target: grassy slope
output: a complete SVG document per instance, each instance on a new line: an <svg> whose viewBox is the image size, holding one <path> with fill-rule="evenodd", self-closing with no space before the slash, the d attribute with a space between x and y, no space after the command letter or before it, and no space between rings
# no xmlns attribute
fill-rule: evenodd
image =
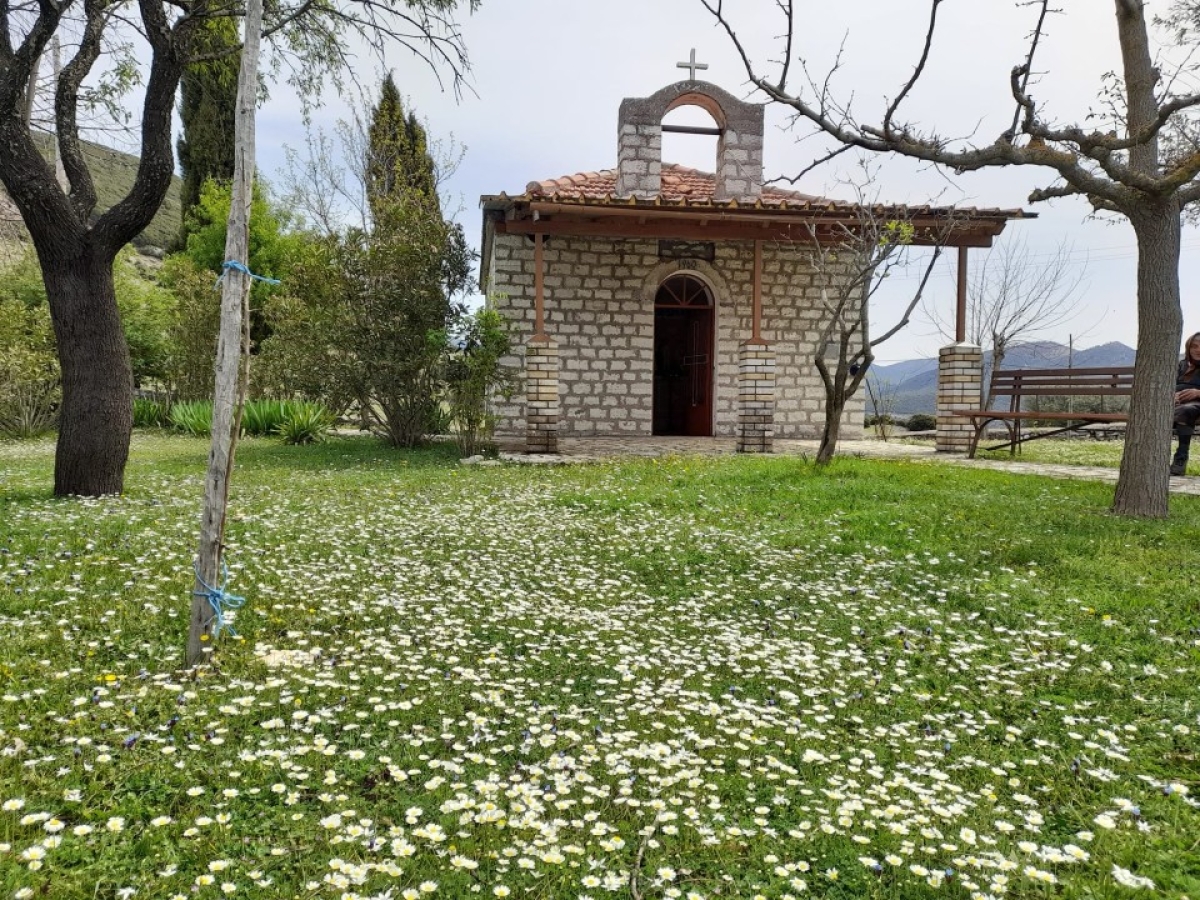
<svg viewBox="0 0 1200 900"><path fill-rule="evenodd" d="M1112 867L1150 878L1170 896L1200 894L1196 685L1200 607L1189 585L1199 563L1200 502L1173 497L1171 522L1131 522L1106 515L1112 487L918 463L840 460L822 474L798 459L667 459L560 469L459 468L445 451L400 455L361 439L302 449L249 440L240 453L229 532L235 591L251 598L236 622L246 641L221 641L218 673L199 681L177 678L206 444L188 439L138 436L126 498L83 502L50 499L51 444L0 444L0 786L0 837L0 895L26 888L69 900L136 888L141 898L216 894L224 882L246 897L402 896L436 882L435 896L495 895L632 897L631 866L640 896L899 898L933 896L1124 898ZM33 871L25 858L58 822L62 840Z"/></svg>
<svg viewBox="0 0 1200 900"><path fill-rule="evenodd" d="M98 199L98 210L105 210L125 196L133 182L138 161L137 157L91 143L84 143L85 158L94 178ZM135 246L167 248L177 235L180 227L180 179L174 178L162 206L150 225L134 242ZM44 151L49 152L49 136L39 135Z"/></svg>

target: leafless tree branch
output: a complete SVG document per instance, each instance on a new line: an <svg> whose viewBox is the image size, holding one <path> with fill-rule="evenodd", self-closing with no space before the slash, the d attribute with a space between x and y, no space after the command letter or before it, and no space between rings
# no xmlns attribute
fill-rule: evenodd
<svg viewBox="0 0 1200 900"><path fill-rule="evenodd" d="M1010 73L1011 90L1018 105L1015 129L1003 133L988 144L956 148L938 134L922 134L893 122L899 103L915 85L924 68L933 39L938 0L930 0L930 21L919 64L895 101L889 105L878 127L857 121L847 109L831 102L827 79L821 86L809 75L810 101L805 95L791 93L782 79L772 79L758 71L722 2L700 0L722 30L729 36L751 83L772 100L795 111L796 118L806 120L842 144L874 152L895 153L946 167L960 173L1001 165L1032 165L1052 169L1078 193L1095 199L1098 205L1122 207L1132 199L1125 187L1137 192L1165 195L1192 181L1200 172L1200 159L1187 158L1159 176L1128 165L1118 155L1151 142L1179 112L1200 107L1200 93L1164 99L1151 119L1127 130L1124 135L1102 133L1074 127L1053 128L1039 121L1034 103L1027 93L1034 55L1043 33L1045 17L1052 11L1047 0L1038 0L1039 16L1025 61ZM794 21L794 0L776 0L789 22ZM1041 200L1058 193L1035 192L1032 199ZM1017 129L1029 139L1024 142L1016 141Z"/></svg>
<svg viewBox="0 0 1200 900"><path fill-rule="evenodd" d="M911 91L924 72L932 47L937 25L937 14L943 0L931 0L930 7L929 23L920 58L912 74L895 99L888 107L884 115L882 130L883 134L890 138L892 134L892 121L895 114L904 99Z"/></svg>
<svg viewBox="0 0 1200 900"><path fill-rule="evenodd" d="M1049 10L1049 0L1039 0L1041 8L1037 23L1031 35L1029 52L1023 65L1013 69L1013 91L1017 104L1010 132L1015 138L1024 111L1026 119L1032 120L1035 116L1035 109L1031 99L1026 105L1021 98L1027 98L1028 83L1032 73L1034 60L1043 32L1045 20ZM1020 84L1015 83L1020 72Z"/></svg>

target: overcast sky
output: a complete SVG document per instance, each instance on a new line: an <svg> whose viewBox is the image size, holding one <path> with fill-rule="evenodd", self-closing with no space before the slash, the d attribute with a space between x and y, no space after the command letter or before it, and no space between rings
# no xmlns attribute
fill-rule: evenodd
<svg viewBox="0 0 1200 900"><path fill-rule="evenodd" d="M487 0L463 25L472 64L470 88L458 102L416 59L397 51L388 60L398 86L437 137L451 137L465 146L467 154L446 188L462 206L459 217L473 243L480 239L479 195L523 192L528 182L615 166L617 108L624 97L643 97L689 76L675 65L692 51L710 67L698 75L745 99L765 101L748 90L745 70L728 38L697 0ZM1136 255L1133 231L1123 220L1096 221L1082 199L1029 205L1028 192L1051 181L1042 171L1015 168L954 176L903 160L885 161L878 180L883 202L1027 208L1040 218L1011 224L1005 236L1025 236L1033 265L1048 259L1064 239L1071 245L1071 266L1083 279L1077 316L1045 336L1080 348L1116 340L1133 345L1136 338ZM1023 61L1037 10L1009 0L952 0L941 7L938 42L918 89L902 109L901 117L951 138L974 135L985 144L1011 123L1014 110L1007 83L1012 66ZM805 60L812 74L823 79L842 49L840 68L831 82L836 96L853 99L856 115L868 121L903 84L920 54L927 5L917 0L845 0L840 3L798 3L814 12L797 26L794 56ZM1120 67L1113 4L1104 0L1056 0L1064 14L1052 17L1034 68L1040 75L1030 91L1056 123L1086 123L1089 112L1099 112L1104 73ZM785 108L768 107L765 159L767 177L795 175L828 146L789 126ZM303 147L304 133L286 93L278 89L259 117L259 168L273 182L283 161L283 146ZM742 40L759 64L780 55L773 37L784 29L774 0L725 0ZM1185 228L1181 274L1185 334L1200 329L1200 232ZM935 355L945 341L924 317L879 349L880 362ZM713 171L715 138L668 135L664 142L664 160ZM795 189L846 199L852 196L843 183L854 164L848 160L808 174ZM873 315L877 329L893 321L914 278L898 281ZM952 310L955 290L952 262L948 262L930 288L930 301ZM706 113L684 109L667 121L705 125ZM327 125L345 112L332 102L316 118ZM379 67L364 57L363 72ZM1151 13L1166 4L1151 1ZM984 251L972 250L973 265Z"/></svg>

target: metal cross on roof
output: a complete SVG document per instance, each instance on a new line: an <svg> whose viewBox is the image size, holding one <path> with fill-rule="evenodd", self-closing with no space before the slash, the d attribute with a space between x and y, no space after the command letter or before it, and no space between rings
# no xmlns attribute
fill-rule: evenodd
<svg viewBox="0 0 1200 900"><path fill-rule="evenodd" d="M706 70L709 68L708 64L700 63L696 63L696 51L693 47L690 54L690 61L677 63L677 68L690 69L690 80L696 80L696 70Z"/></svg>

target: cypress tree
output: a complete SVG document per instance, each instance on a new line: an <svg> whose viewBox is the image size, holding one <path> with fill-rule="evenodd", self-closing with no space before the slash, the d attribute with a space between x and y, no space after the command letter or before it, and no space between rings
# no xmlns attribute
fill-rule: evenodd
<svg viewBox="0 0 1200 900"><path fill-rule="evenodd" d="M234 124L237 86L241 55L237 20L231 17L214 19L206 24L203 32L197 35L198 51L205 59L187 66L182 75L180 113L183 132L176 145L183 181L181 192L182 229L181 244L185 244L190 214L199 203L202 185L209 178L227 184L232 180L234 168Z"/></svg>
<svg viewBox="0 0 1200 900"><path fill-rule="evenodd" d="M379 104L373 110L369 128L366 166L368 202L376 222L384 217L386 208L402 198L426 203L441 216L434 162L429 152L426 132L413 111L405 112L398 89L389 73L382 85Z"/></svg>

